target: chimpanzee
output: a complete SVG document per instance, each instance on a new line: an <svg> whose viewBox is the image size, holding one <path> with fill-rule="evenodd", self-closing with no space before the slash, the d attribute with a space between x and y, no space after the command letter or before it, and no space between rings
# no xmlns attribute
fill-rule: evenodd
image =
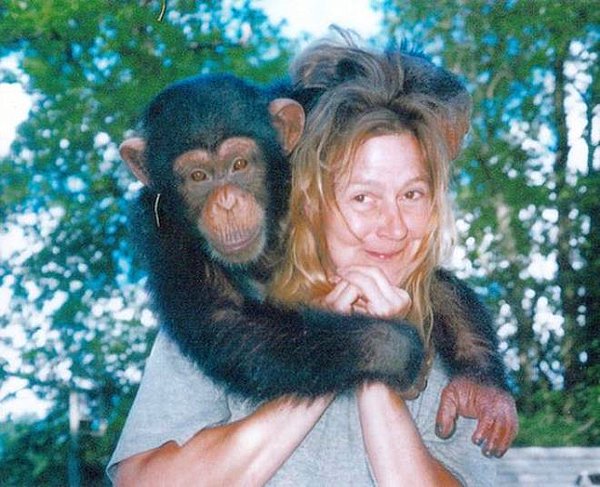
<svg viewBox="0 0 600 487"><path fill-rule="evenodd" d="M148 284L160 322L188 357L195 361L204 372L233 392L259 402L286 394L309 397L342 390L367 380L379 380L406 391L416 378L423 359L422 343L412 326L401 321L378 319L359 315L341 316L309 308L300 310L285 309L263 300L263 289L280 255L280 231L286 215L289 174L286 157L302 133L304 111L294 100L274 97L269 93L228 75L190 77L167 88L152 101L142 118L140 138L131 138L121 145L121 155L145 186L134 206L133 223L137 252L145 261L149 274ZM450 274L440 271L433 290L439 349L453 374L465 376L481 384L505 388L502 364L495 350L496 340L488 313L470 289ZM475 357L468 355L474 350L486 352ZM463 406L460 398L454 400L458 409Z"/></svg>
<svg viewBox="0 0 600 487"><path fill-rule="evenodd" d="M206 374L230 390L258 402L290 393L307 398L345 389L369 379L381 380L403 391L412 384L421 366L424 348L416 329L408 323L360 316L342 316L322 311L282 309L262 301L262 289L278 256L278 236L285 216L290 175L285 153L294 146L303 129L304 113L298 102L283 97L270 100L266 92L230 75L204 75L181 81L162 91L150 104L142 118L141 137L127 140L121 146L122 157L145 185L133 207L134 243L148 270L148 284L160 322L188 357L194 360Z"/></svg>

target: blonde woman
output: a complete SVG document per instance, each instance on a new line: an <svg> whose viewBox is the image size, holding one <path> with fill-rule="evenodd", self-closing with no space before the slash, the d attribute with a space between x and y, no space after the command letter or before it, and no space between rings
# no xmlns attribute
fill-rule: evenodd
<svg viewBox="0 0 600 487"><path fill-rule="evenodd" d="M386 89L390 85L383 77L381 86L355 82L326 92L309 115L304 136L292 160L293 174L288 255L272 286L274 297L293 306L310 301L340 313L360 312L383 317L406 317L426 336L430 334L432 312L429 297L429 286L435 269L446 252L453 224L448 197L449 160L445 143L435 114L424 100L417 97L397 97ZM357 402L364 443L375 478L383 485L408 485L412 479L420 485L449 485L461 478L438 461L419 432L408 405L393 391L381 384L366 384L357 393ZM437 374L429 387L439 387Z"/></svg>

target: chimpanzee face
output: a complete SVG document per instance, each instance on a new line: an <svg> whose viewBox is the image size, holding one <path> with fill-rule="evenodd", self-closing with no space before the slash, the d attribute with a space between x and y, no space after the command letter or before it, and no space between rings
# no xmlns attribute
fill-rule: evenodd
<svg viewBox="0 0 600 487"><path fill-rule="evenodd" d="M137 178L156 193L157 203L163 193L174 189L183 197L184 206L173 210L182 215L196 228L213 257L227 264L246 264L256 260L264 250L270 227L275 228L282 216L278 203L285 206L288 202L277 200L285 197L280 184L286 168L286 158L299 140L304 126L304 111L296 101L286 98L276 98L269 101L267 94L243 81L228 75L197 76L174 84L157 95L146 110L141 126L144 137L133 137L121 143L120 154Z"/></svg>
<svg viewBox="0 0 600 487"><path fill-rule="evenodd" d="M178 156L174 162L173 169L179 180L179 190L186 203L188 217L207 241L214 256L229 263L244 263L256 259L263 250L266 242L267 224L265 220L267 199L265 180L265 164L260 150L252 139L245 137L232 137L224 141L213 151L202 149L190 150Z"/></svg>

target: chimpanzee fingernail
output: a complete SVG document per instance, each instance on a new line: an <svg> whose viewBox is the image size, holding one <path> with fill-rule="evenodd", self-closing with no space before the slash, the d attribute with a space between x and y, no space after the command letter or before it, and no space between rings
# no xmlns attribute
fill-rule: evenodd
<svg viewBox="0 0 600 487"><path fill-rule="evenodd" d="M454 428L447 432L442 424L436 424L435 428L437 436L443 439L445 439L449 438L452 434L454 430Z"/></svg>

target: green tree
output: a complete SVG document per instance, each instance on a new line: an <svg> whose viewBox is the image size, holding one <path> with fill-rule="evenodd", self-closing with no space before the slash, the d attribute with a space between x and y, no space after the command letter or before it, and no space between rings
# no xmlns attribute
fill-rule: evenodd
<svg viewBox="0 0 600 487"><path fill-rule="evenodd" d="M600 408L593 392L599 378L592 365L598 363L600 328L598 270L600 264L598 215L600 155L598 148L598 53L600 13L597 2L543 0L439 0L435 2L383 0L376 2L384 11L387 35L393 38L403 37L425 47L431 55L442 58L450 69L463 75L473 93L474 109L470 140L456 167L456 192L466 255L462 268L480 288L497 315L507 361L513 367L520 410L529 421L534 415L549 394L560 398L545 406L553 408L554 415L580 427L568 441L597 445ZM596 407L583 408L567 399L575 394ZM527 429L531 422L525 420L522 438L535 442L536 435L528 435Z"/></svg>
<svg viewBox="0 0 600 487"><path fill-rule="evenodd" d="M1 477L3 485L93 485L102 483L102 470L127 411L154 328L154 321L144 309L143 276L132 262L127 244L126 207L136 185L119 161L117 146L150 98L170 82L200 72L229 71L260 82L266 82L286 72L289 47L280 37L279 27L269 23L264 13L247 0L198 2L191 0L148 1L48 0L29 2L10 0L0 5L0 56L13 55L18 59L20 74L4 72L0 81L13 81L20 76L35 101L28 120L20 126L9 156L0 161L0 198L1 231L4 238L20 235L24 244L0 264L0 285L11 294L10 311L0 318L0 346L18 351L18 360L1 359L0 380L18 377L41 397L52 402L51 414L42 421L12 422L2 430L0 446L4 454ZM41 449L36 446L44 438L56 438ZM167 11L160 17L161 6Z"/></svg>

